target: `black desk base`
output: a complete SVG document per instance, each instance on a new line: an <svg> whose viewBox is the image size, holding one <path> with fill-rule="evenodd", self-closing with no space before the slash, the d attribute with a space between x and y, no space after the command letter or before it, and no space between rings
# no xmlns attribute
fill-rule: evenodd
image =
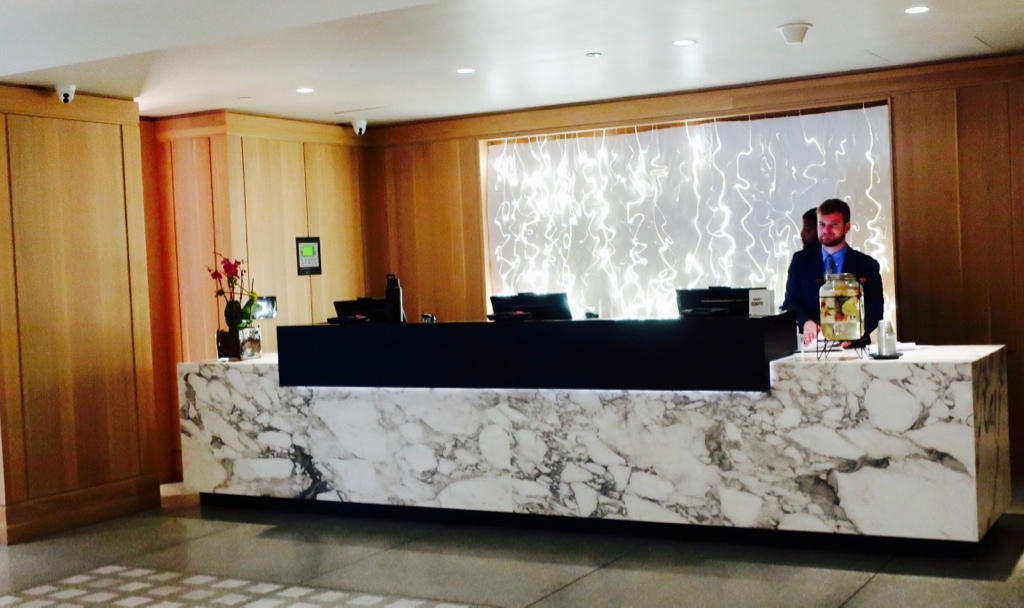
<svg viewBox="0 0 1024 608"><path fill-rule="evenodd" d="M765 317L719 317L654 320L603 320L439 323L435 324L376 324L284 326L277 327L281 386L403 387L649 390L768 391L770 387L769 361L794 353L796 338L794 317L789 313Z"/></svg>

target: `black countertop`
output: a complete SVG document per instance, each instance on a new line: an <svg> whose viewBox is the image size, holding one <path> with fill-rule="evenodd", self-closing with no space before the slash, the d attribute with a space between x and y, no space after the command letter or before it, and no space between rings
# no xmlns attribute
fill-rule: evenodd
<svg viewBox="0 0 1024 608"><path fill-rule="evenodd" d="M795 319L789 313L764 317L719 317L642 320L516 321L419 324L374 323L341 325L278 326L280 384L286 386L412 387L554 389L769 391L770 383L769 361L791 354L796 346Z"/></svg>

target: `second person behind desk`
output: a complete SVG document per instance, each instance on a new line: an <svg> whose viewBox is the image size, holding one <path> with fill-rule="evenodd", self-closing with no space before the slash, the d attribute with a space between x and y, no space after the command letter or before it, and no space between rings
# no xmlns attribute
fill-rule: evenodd
<svg viewBox="0 0 1024 608"><path fill-rule="evenodd" d="M563 292L542 294L526 292L514 295L489 297L494 314L487 317L494 321L515 319L528 320L572 320L572 316L568 302L567 294Z"/></svg>

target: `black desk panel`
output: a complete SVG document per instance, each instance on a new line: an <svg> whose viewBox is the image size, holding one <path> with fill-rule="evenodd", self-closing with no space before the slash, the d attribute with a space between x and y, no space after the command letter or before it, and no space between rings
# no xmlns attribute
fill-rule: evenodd
<svg viewBox="0 0 1024 608"><path fill-rule="evenodd" d="M796 341L795 320L791 313L766 317L685 318L661 320L607 320L437 323L433 324L370 324L278 326L280 385L288 386L596 389L643 390L719 390L766 391L770 389L769 361L793 353Z"/></svg>

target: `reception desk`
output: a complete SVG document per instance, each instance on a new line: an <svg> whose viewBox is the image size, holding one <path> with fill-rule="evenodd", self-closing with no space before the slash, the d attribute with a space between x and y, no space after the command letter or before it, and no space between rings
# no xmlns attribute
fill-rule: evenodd
<svg viewBox="0 0 1024 608"><path fill-rule="evenodd" d="M185 485L197 492L309 500L717 526L977 542L1010 505L1005 349L998 346L949 346L908 351L900 360L875 361L837 352L822 361L811 355L792 355L770 363L770 390L748 391L335 387L281 386L281 365L273 354L254 361L182 363L178 367Z"/></svg>

